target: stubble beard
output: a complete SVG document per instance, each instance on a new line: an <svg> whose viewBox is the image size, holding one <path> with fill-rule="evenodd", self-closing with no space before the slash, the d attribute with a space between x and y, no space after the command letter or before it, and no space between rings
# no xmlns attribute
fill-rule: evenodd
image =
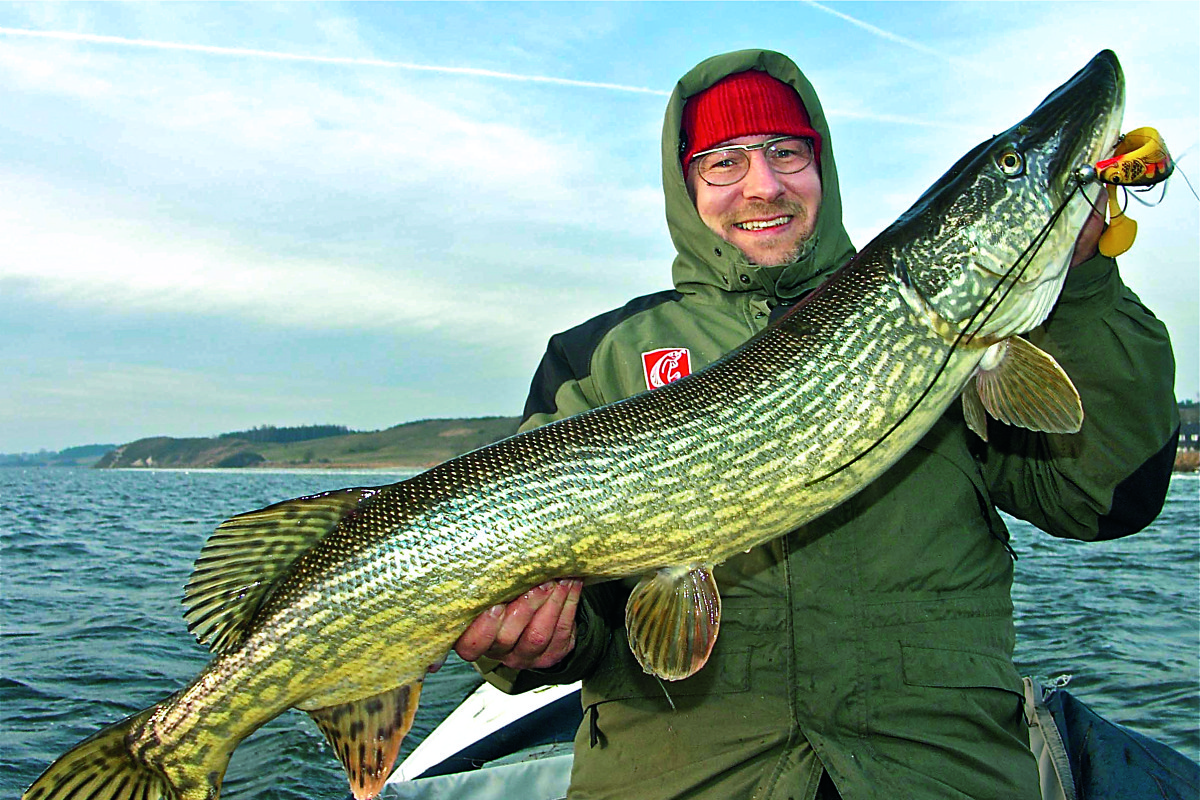
<svg viewBox="0 0 1200 800"><path fill-rule="evenodd" d="M751 217L770 217L789 214L793 218L790 224L799 225L802 232L792 247L780 255L770 257L769 263L764 263L746 252L747 263L756 266L783 266L797 261L806 249L815 229L815 224L808 219L806 208L800 203L788 200L783 200L776 203L764 203L756 202L724 215L721 221L724 230L738 230L733 223Z"/></svg>

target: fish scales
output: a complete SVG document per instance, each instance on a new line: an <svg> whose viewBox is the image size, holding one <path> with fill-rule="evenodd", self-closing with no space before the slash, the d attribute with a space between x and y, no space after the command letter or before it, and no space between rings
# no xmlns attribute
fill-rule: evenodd
<svg viewBox="0 0 1200 800"><path fill-rule="evenodd" d="M483 451L449 469L434 468L394 504L387 489L362 514L318 544L297 563L294 580L271 601L284 617L262 626L272 632L229 659L222 658L192 689L205 703L178 702L168 719L151 723L157 740L172 741L173 731L197 724L186 708L202 707L210 730L222 723L264 721L283 710L272 705L322 706L353 700L383 677L366 671L332 686L325 667L331 654L358 664L376 660L396 677L416 678L463 626L486 606L463 598L509 595L554 575L581 574L604 577L638 573L681 561L719 560L781 533L800 515L814 513L839 501L839 479L817 490L801 491L808 480L848 458L836 403L823 388L825 415L797 414L811 399L800 393L784 404L768 380L755 381L741 370L726 368L703 372L677 404L693 413L637 415L636 402L588 414L586 436L560 425L561 436L540 438L538 449L519 438ZM800 332L788 324L763 337L753 355L761 365L793 361L834 365L839 398L872 395L874 364L855 357L847 342L827 335L848 319L874 315L868 281L856 280L843 292L832 286ZM946 343L923 326L898 322L877 334L900 354L918 340L945 351ZM699 505L691 498L657 492L651 486L662 470L708 476L709 484L693 488ZM582 485L620 487L600 496L592 508L555 502L565 487ZM506 533L522 547L504 547L499 532L478 522L501 522L489 511L510 501L512 510L525 512L523 525L510 524ZM778 436L790 429L798 439L814 439L818 457L796 468L794 452ZM406 538L363 549L362 543L404 519L413 519ZM691 448L696 443L713 441L713 431L731 416L744 435L722 439L724 447ZM409 642L424 635L435 644L424 652L391 652L390 641ZM538 532L574 530L578 546L563 551L555 537L538 538ZM649 454L663 439L681 455L659 463ZM622 461L592 454L617 452L648 468L630 474ZM298 702L294 692L278 686L284 676L316 697ZM916 358L909 366L913 385L923 381L928 361ZM308 660L290 658L278 645L286 638L294 651L306 645ZM446 551L456 553L456 575L440 575ZM237 694L216 689L233 684L226 676L247 672ZM855 441L882 435L882 414ZM440 613L418 616L397 611L421 604ZM911 403L912 391L892 396L893 404ZM875 285L896 290L880 269ZM687 517L688 525L672 530L668 521ZM717 470L693 469L696 456ZM719 531L726 541L714 551L713 535ZM387 605L369 603L370 596L389 597ZM638 502L637 497L657 498L657 503Z"/></svg>
<svg viewBox="0 0 1200 800"><path fill-rule="evenodd" d="M1019 125L969 152L904 215L826 283L771 327L710 367L668 386L522 434L451 460L402 483L290 501L226 522L201 553L188 595L202 609L188 619L218 653L192 683L159 704L99 733L53 764L25 795L26 800L153 797L215 799L229 753L254 729L291 706L315 713L394 702L395 724L381 725L379 740L404 734L415 696L408 693L479 613L551 578L576 576L599 580L707 567L787 532L846 500L908 451L969 383L993 342L1038 324L1058 294L1074 240L1095 198L1077 190L1071 172L1111 149L1119 128L1124 84L1115 56L1105 51ZM373 792L351 760L345 761L359 797ZM1013 152L1023 158L1020 174L1002 173ZM115 774L128 781L128 793L109 792Z"/></svg>

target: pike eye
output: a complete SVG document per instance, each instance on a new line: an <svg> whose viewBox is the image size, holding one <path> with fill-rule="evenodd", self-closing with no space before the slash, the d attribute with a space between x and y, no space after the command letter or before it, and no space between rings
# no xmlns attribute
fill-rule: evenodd
<svg viewBox="0 0 1200 800"><path fill-rule="evenodd" d="M1013 150L1009 150L1003 152L996 157L996 163L1003 174L1009 177L1015 177L1021 175L1024 169L1024 162L1021 154Z"/></svg>

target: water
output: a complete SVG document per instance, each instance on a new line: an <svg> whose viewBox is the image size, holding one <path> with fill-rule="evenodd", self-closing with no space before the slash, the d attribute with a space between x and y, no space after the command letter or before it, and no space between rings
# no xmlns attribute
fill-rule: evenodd
<svg viewBox="0 0 1200 800"><path fill-rule="evenodd" d="M412 473L205 471L97 471L78 469L0 469L0 796L15 797L55 757L99 728L170 694L203 667L208 655L185 630L179 600L196 553L211 530L226 517L283 499L334 488L391 483ZM1166 509L1152 528L1131 539L1087 545L1053 539L1013 521L1017 561L1018 664L1024 673L1046 676L1073 673L1072 691L1099 712L1200 760L1200 480L1194 475L1176 475ZM291 711L264 727L237 750L227 778L225 796L296 800L349 797L340 768L307 715ZM454 659L427 681L417 722L405 745L405 754L475 685L471 669Z"/></svg>
<svg viewBox="0 0 1200 800"><path fill-rule="evenodd" d="M1015 659L1023 674L1051 677L1066 673L1073 676L1068 690L1103 716L1160 740L1200 762L1200 475L1176 473L1164 509L1152 526L1134 536L1108 542L1087 543L1053 538L1020 521L1008 519L1018 557L1013 595L1018 636Z"/></svg>

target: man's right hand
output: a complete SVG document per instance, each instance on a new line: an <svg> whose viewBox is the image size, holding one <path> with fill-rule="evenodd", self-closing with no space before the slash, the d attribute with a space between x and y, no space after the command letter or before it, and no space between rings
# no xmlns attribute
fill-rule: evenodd
<svg viewBox="0 0 1200 800"><path fill-rule="evenodd" d="M562 579L542 584L508 603L495 605L475 619L454 645L455 652L466 661L473 661L485 655L513 669L546 669L558 663L575 647L575 617L583 581L576 579Z"/></svg>

